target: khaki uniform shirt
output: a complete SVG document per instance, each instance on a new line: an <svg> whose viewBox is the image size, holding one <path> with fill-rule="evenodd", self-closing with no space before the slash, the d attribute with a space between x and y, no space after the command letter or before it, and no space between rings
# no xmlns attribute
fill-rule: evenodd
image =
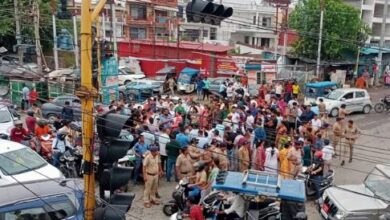
<svg viewBox="0 0 390 220"><path fill-rule="evenodd" d="M346 126L345 131L345 137L346 139L350 139L355 140L357 138L358 130L356 126L354 124L351 129L349 126Z"/></svg>
<svg viewBox="0 0 390 220"><path fill-rule="evenodd" d="M239 156L239 167L240 171L241 171L245 170L249 168L249 154L248 149L244 146L242 147L240 147L238 152Z"/></svg>
<svg viewBox="0 0 390 220"><path fill-rule="evenodd" d="M227 154L227 150L223 151L219 148L217 148L216 147L215 152L219 161L220 167L223 170L227 170L229 166L229 160Z"/></svg>
<svg viewBox="0 0 390 220"><path fill-rule="evenodd" d="M333 131L333 135L339 137L341 137L343 132L342 131L342 127L340 123L336 122L336 124L335 122L332 129Z"/></svg>
<svg viewBox="0 0 390 220"><path fill-rule="evenodd" d="M199 161L199 160L202 155L202 150L194 146L190 145L189 144L188 150L189 156L190 154L191 162L192 164L198 161Z"/></svg>
<svg viewBox="0 0 390 220"><path fill-rule="evenodd" d="M155 158L152 154L148 154L144 159L143 164L147 173L153 175L154 175L158 174L159 170L160 159L158 154L157 156L156 154Z"/></svg>
<svg viewBox="0 0 390 220"><path fill-rule="evenodd" d="M318 106L320 114L321 113L325 113L326 111L326 107L325 103L319 103Z"/></svg>
<svg viewBox="0 0 390 220"><path fill-rule="evenodd" d="M180 168L179 169L180 173L192 173L193 169L193 168L190 157L187 153L187 156L183 154L180 154L177 159L176 162L176 166Z"/></svg>

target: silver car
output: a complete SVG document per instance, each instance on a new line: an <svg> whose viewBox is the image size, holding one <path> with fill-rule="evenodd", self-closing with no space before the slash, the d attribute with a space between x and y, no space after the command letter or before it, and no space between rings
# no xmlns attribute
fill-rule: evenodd
<svg viewBox="0 0 390 220"><path fill-rule="evenodd" d="M331 220L375 220L380 219L381 216L390 213L390 165L383 165L379 164L369 173L362 184L358 185L342 185L328 188L324 193L322 199L324 200L320 210L321 215L326 219Z"/></svg>
<svg viewBox="0 0 390 220"><path fill-rule="evenodd" d="M334 90L324 97L319 97L317 100L321 98L323 99L326 106L326 110L332 117L336 117L339 115L339 111L341 107L345 103L347 112L351 113L356 112L362 112L366 114L370 112L372 108L372 104L371 99L369 94L366 89L350 88L342 88Z"/></svg>

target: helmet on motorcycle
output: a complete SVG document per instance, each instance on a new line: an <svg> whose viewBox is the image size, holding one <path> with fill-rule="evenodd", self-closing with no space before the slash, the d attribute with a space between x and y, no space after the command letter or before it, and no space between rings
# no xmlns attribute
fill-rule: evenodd
<svg viewBox="0 0 390 220"><path fill-rule="evenodd" d="M34 111L30 110L28 112L27 110L27 115L33 117L34 115Z"/></svg>
<svg viewBox="0 0 390 220"><path fill-rule="evenodd" d="M15 126L19 125L23 125L23 122L20 120L15 120L14 123Z"/></svg>
<svg viewBox="0 0 390 220"><path fill-rule="evenodd" d="M47 120L43 119L39 119L37 123L39 127L40 126L42 127L48 124Z"/></svg>
<svg viewBox="0 0 390 220"><path fill-rule="evenodd" d="M201 160L199 161L194 163L193 166L195 170L196 171L200 171L204 169L205 167L205 162Z"/></svg>

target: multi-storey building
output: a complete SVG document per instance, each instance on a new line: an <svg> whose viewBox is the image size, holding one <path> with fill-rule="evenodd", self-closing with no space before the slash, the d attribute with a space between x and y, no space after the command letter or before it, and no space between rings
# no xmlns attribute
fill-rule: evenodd
<svg viewBox="0 0 390 220"><path fill-rule="evenodd" d="M384 8L385 0L345 0L345 2L355 7L360 10L360 14L361 18L372 30L371 35L367 42L373 44L379 44L381 33L381 27L383 19L384 13ZM385 30L384 38L386 46L390 46L390 6L388 6L386 23Z"/></svg>
<svg viewBox="0 0 390 220"><path fill-rule="evenodd" d="M156 39L164 39L171 40L176 38L177 25L179 21L176 15L178 11L177 6L177 0L128 0L126 3L127 16L126 19L126 26L124 29L124 35L129 39L147 39L151 40Z"/></svg>

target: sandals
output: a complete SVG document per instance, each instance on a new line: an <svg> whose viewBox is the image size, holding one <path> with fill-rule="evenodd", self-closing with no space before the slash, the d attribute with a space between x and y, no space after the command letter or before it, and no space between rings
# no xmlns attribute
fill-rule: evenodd
<svg viewBox="0 0 390 220"><path fill-rule="evenodd" d="M156 205L160 205L160 201L151 201L152 204Z"/></svg>
<svg viewBox="0 0 390 220"><path fill-rule="evenodd" d="M150 208L151 206L151 204L149 203L144 203L144 207L146 208Z"/></svg>

